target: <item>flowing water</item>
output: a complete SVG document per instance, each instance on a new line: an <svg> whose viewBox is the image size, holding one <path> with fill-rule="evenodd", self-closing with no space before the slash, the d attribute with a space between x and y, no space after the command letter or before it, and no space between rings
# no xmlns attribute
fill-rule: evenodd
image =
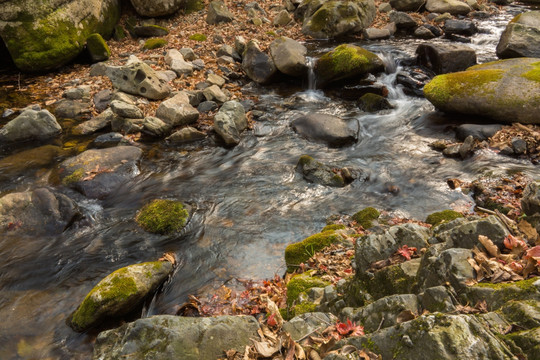
<svg viewBox="0 0 540 360"><path fill-rule="evenodd" d="M411 39L397 39L380 42L359 44L380 55L386 63L386 72L376 79L389 89L388 98L396 109L380 114L364 114L351 102L340 100L316 88L311 81L304 89L246 86L245 93L260 97L256 108L265 112L251 131L244 133L241 143L232 150L214 146L171 148L150 144L143 145L148 155L142 161L139 175L106 200L89 200L73 192L68 192L82 208L85 217L61 235L53 237L8 237L0 240L0 318L0 359L87 359L91 357L93 335L75 333L63 323L90 289L102 278L117 268L135 263L157 259L166 251L174 251L182 264L162 291L144 311L145 315L170 314L192 294L208 291L227 281L238 278L265 278L285 272L283 253L287 244L298 241L321 230L327 217L333 214L351 214L369 205L404 216L424 219L427 214L454 206L464 209L473 206L469 197L447 187L446 178L470 180L488 171L503 173L519 170L536 177L540 175L538 169L529 162L500 156L489 150L480 151L465 161L447 159L427 146L434 140L455 138L449 126L457 121L474 121L468 118L454 119L436 112L426 100L406 95L396 83L396 74L422 41ZM171 237L152 235L141 231L132 220L138 209L154 198L178 199L193 205L195 210L188 225L181 234ZM336 149L307 141L293 132L289 125L293 117L310 112L320 112L338 116L349 121L350 126L358 131L359 141L352 146ZM344 188L331 188L305 182L295 171L296 162L303 153L325 163L361 168L370 174L369 180L352 184ZM480 62L495 60L494 50L502 29L513 15L504 14L479 23L481 33L472 38ZM0 182L0 192L21 191L46 184L48 174L45 168L26 172ZM315 58L335 45L327 43L310 43L311 55Z"/></svg>

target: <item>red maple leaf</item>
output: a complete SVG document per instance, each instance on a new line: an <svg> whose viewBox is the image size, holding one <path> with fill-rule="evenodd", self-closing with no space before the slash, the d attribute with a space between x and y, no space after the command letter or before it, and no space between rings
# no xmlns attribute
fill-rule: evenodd
<svg viewBox="0 0 540 360"><path fill-rule="evenodd" d="M528 250L525 255L524 258L531 258L536 260L540 260L540 245L538 245Z"/></svg>
<svg viewBox="0 0 540 360"><path fill-rule="evenodd" d="M503 242L506 248L511 250L515 248L520 248L525 251L528 247L526 243L521 239L519 239L511 235L508 235L504 240Z"/></svg>
<svg viewBox="0 0 540 360"><path fill-rule="evenodd" d="M357 325L349 319L346 319L348 320L344 323L338 321L336 324L336 329L341 336L360 336L364 335L364 327L360 325Z"/></svg>
<svg viewBox="0 0 540 360"><path fill-rule="evenodd" d="M417 248L415 247L410 247L410 249L407 245L403 245L402 247L397 250L397 253L402 256L408 260L410 260L412 255L417 251Z"/></svg>
<svg viewBox="0 0 540 360"><path fill-rule="evenodd" d="M273 327L277 325L277 322L275 318L275 313L273 313L268 317L267 321L267 325L271 327Z"/></svg>

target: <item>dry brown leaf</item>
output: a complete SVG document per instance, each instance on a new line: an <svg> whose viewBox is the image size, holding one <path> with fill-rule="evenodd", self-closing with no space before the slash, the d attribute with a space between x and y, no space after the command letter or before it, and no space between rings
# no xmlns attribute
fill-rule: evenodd
<svg viewBox="0 0 540 360"><path fill-rule="evenodd" d="M307 358L304 350L302 346L297 343L295 343L295 355L297 360L307 360Z"/></svg>
<svg viewBox="0 0 540 360"><path fill-rule="evenodd" d="M310 350L309 355L309 359L312 360L321 360L321 358L318 353L314 350Z"/></svg>
<svg viewBox="0 0 540 360"><path fill-rule="evenodd" d="M500 254L500 252L497 246L487 237L483 235L479 235L478 238L479 242L485 247L488 253L488 254L494 257L499 258Z"/></svg>
<svg viewBox="0 0 540 360"><path fill-rule="evenodd" d="M268 341L260 342L256 341L252 341L254 342L254 346L258 354L264 357L270 357L276 353L281 349L281 345L279 343L277 344L272 343Z"/></svg>
<svg viewBox="0 0 540 360"><path fill-rule="evenodd" d="M396 319L396 323L398 324L412 320L416 318L417 316L418 315L409 310L404 310L398 315Z"/></svg>
<svg viewBox="0 0 540 360"><path fill-rule="evenodd" d="M534 244L538 238L538 233L536 229L528 222L526 220L522 219L518 224L518 228L525 236L529 242L529 243Z"/></svg>
<svg viewBox="0 0 540 360"><path fill-rule="evenodd" d="M344 345L340 350L340 354L343 355L348 355L354 353L358 350L355 346L351 345Z"/></svg>

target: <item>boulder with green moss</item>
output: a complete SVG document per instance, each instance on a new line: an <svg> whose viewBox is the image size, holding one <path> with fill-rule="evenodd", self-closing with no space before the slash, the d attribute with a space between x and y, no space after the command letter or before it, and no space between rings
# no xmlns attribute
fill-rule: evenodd
<svg viewBox="0 0 540 360"><path fill-rule="evenodd" d="M380 212L374 208L372 207L368 207L356 212L353 216L352 214L352 219L355 221L365 229L368 229L375 225L374 224L373 221L377 220L380 216Z"/></svg>
<svg viewBox="0 0 540 360"><path fill-rule="evenodd" d="M371 25L376 15L376 8L373 0L333 1L329 1L309 0L303 7L305 9L302 30L303 33L317 39L327 39L360 32Z"/></svg>
<svg viewBox="0 0 540 360"><path fill-rule="evenodd" d="M500 38L499 42L496 49L497 57L502 58L529 57L540 58L540 11L529 11L517 15L508 23Z"/></svg>
<svg viewBox="0 0 540 360"><path fill-rule="evenodd" d="M359 337L353 337L340 341L336 346L352 345L358 349L365 348L381 355L383 359L390 359L403 360L408 359L425 360L484 359L501 360L514 358L508 346L480 322L476 317L468 315L449 315L436 313L419 316L418 318Z"/></svg>
<svg viewBox="0 0 540 360"><path fill-rule="evenodd" d="M157 25L139 25L141 26L134 26L133 31L137 37L161 37L165 36L169 34L169 30L167 28Z"/></svg>
<svg viewBox="0 0 540 360"><path fill-rule="evenodd" d="M337 232L333 230L322 232L308 237L300 242L294 243L287 246L285 250L285 261L289 270L295 270L297 266L306 261L315 254L315 252L319 251L332 244L342 241L343 237Z"/></svg>
<svg viewBox="0 0 540 360"><path fill-rule="evenodd" d="M156 199L143 207L136 216L136 222L145 230L152 233L163 234L167 234L179 231L186 225L189 214L182 203L178 201L160 199Z"/></svg>
<svg viewBox="0 0 540 360"><path fill-rule="evenodd" d="M502 251L503 245L503 240L509 233L505 225L495 216L492 215L485 218L479 217L473 217L466 219L459 217L451 221L442 223L433 229L434 237L434 241L445 244L445 248L460 248L471 249L476 246L483 249L482 245L478 242L478 236L482 235L486 236L493 241L495 245L499 246Z"/></svg>
<svg viewBox="0 0 540 360"><path fill-rule="evenodd" d="M16 66L23 71L48 71L59 67L73 60L83 49L90 34L98 33L106 37L110 36L120 16L120 0L81 0L77 1L51 0L36 1L24 0L3 2L0 14L0 35L7 47Z"/></svg>
<svg viewBox="0 0 540 360"><path fill-rule="evenodd" d="M527 124L535 124L540 123L540 119L537 115L540 111L540 58L516 58L514 59L502 60L474 66L464 71L436 76L424 87L424 95L435 107L445 112L480 116L506 123L520 122Z"/></svg>
<svg viewBox="0 0 540 360"><path fill-rule="evenodd" d="M72 158L66 160L60 164L58 171L59 180L64 185L73 188L89 198L96 198L101 199L106 197L110 194L115 191L128 180L136 176L138 172L137 163L142 155L142 150L134 146L118 146L113 148L103 149L94 149L88 150Z"/></svg>
<svg viewBox="0 0 540 360"><path fill-rule="evenodd" d="M160 38L152 38L147 40L146 40L143 46L144 49L146 49L150 50L159 48L163 47L167 45L167 40Z"/></svg>
<svg viewBox="0 0 540 360"><path fill-rule="evenodd" d="M147 17L153 17L164 16L173 14L180 9L183 4L183 0L154 0L150 1L142 0L131 0L131 3L139 15Z"/></svg>
<svg viewBox="0 0 540 360"><path fill-rule="evenodd" d="M295 169L302 174L307 181L327 186L336 187L343 187L349 184L356 179L362 177L362 171L356 169L344 168L339 168L326 165L318 161L307 155L302 155L299 160Z"/></svg>
<svg viewBox="0 0 540 360"><path fill-rule="evenodd" d="M382 96L372 93L367 93L362 96L358 101L358 105L359 109L365 112L369 112L371 113L380 111L385 110L393 109L394 108L386 98Z"/></svg>
<svg viewBox="0 0 540 360"><path fill-rule="evenodd" d="M106 42L100 34L95 33L90 35L87 39L86 46L88 52L91 60L93 63L107 60L111 54L109 47Z"/></svg>
<svg viewBox="0 0 540 360"><path fill-rule="evenodd" d="M373 262L386 259L396 252L400 248L406 245L410 247L415 247L419 250L428 246L428 239L430 235L429 229L416 224L409 223L390 227L386 232L378 234L374 233L363 237L357 240L356 245L356 253L355 258L357 274L360 274L367 270Z"/></svg>
<svg viewBox="0 0 540 360"><path fill-rule="evenodd" d="M315 67L315 72L317 79L317 85L324 86L332 82L340 80L358 78L366 75L369 73L376 73L384 70L384 65L382 61L376 54L355 45L346 44L342 44L331 51L326 53L317 60Z"/></svg>
<svg viewBox="0 0 540 360"><path fill-rule="evenodd" d="M325 281L320 278L313 275L313 271L308 271L298 275L293 276L287 284L287 305L291 307L303 301L298 301L302 293L306 293L309 289L314 288L323 288L330 284L329 282Z"/></svg>
<svg viewBox="0 0 540 360"><path fill-rule="evenodd" d="M464 216L460 213L452 210L445 210L437 212L431 214L427 217L425 222L433 226L436 226L444 222L449 222L458 218L462 218Z"/></svg>
<svg viewBox="0 0 540 360"><path fill-rule="evenodd" d="M155 292L162 283L166 280L173 270L173 264L168 261L156 261L132 265L119 269L102 279L86 296L82 302L70 317L68 323L75 331L82 332L98 325L104 321L113 318L117 318L125 315L136 309L150 295Z"/></svg>
<svg viewBox="0 0 540 360"><path fill-rule="evenodd" d="M500 308L509 301L514 300L526 300L538 302L540 301L540 280L537 276L533 278L509 283L499 283L495 284L491 283L479 283L473 286L467 288L464 298L468 303L475 304L479 301L486 301L489 310L496 310Z"/></svg>
<svg viewBox="0 0 540 360"><path fill-rule="evenodd" d="M365 274L358 274L356 281L360 280L362 288L374 298L377 299L387 296L397 294L408 294L413 293L413 289L416 284L416 277L420 264L420 258L416 258L402 263L389 266L373 273Z"/></svg>
<svg viewBox="0 0 540 360"><path fill-rule="evenodd" d="M225 351L234 350L241 353L245 351L246 347L253 344L252 339L258 338L259 325L256 318L249 316L186 317L166 315L158 315L125 324L118 328L102 332L98 335L94 348L94 359L108 360L127 359L140 359L169 360L173 359L194 360L226 358Z"/></svg>
<svg viewBox="0 0 540 360"><path fill-rule="evenodd" d="M511 333L504 336L503 339L506 342L520 349L513 349L515 354L521 355L521 358L532 359L536 359L540 353L540 327L536 327L536 328L528 330L523 330Z"/></svg>

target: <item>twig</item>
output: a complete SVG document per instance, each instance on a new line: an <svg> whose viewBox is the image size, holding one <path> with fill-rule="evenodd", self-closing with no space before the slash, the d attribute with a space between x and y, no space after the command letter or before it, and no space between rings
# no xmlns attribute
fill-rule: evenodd
<svg viewBox="0 0 540 360"><path fill-rule="evenodd" d="M532 134L534 133L534 130L530 129L524 125L520 123L514 123L514 125L520 129L528 132Z"/></svg>
<svg viewBox="0 0 540 360"><path fill-rule="evenodd" d="M18 89L20 92L21 88L21 74L19 71L18 76Z"/></svg>
<svg viewBox="0 0 540 360"><path fill-rule="evenodd" d="M484 208L483 208L479 206L475 206L475 210L480 210L478 211L484 212L491 215L496 215L498 214L494 211Z"/></svg>
<svg viewBox="0 0 540 360"><path fill-rule="evenodd" d="M379 331L380 330L385 319L385 318L383 315L382 318L378 327L376 331Z"/></svg>

